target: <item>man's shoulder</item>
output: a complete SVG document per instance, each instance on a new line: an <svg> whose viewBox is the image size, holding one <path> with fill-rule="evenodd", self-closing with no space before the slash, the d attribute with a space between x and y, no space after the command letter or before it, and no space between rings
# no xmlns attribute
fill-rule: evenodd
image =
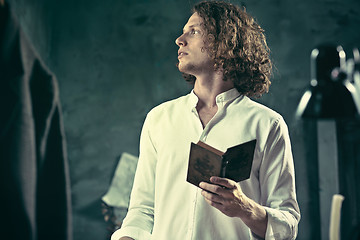
<svg viewBox="0 0 360 240"><path fill-rule="evenodd" d="M281 114L276 111L273 109L261 103L256 101L249 98L246 98L244 102L245 102L245 105L248 109L248 113L250 113L256 115L257 115L263 118L277 120L282 118Z"/></svg>
<svg viewBox="0 0 360 240"><path fill-rule="evenodd" d="M275 129L280 130L283 132L287 132L288 127L282 115L273 109L267 106L260 102L255 101L248 98L245 105L246 105L246 117L243 117L249 122L254 125L258 126L259 129L261 129L261 133L268 132L275 130Z"/></svg>

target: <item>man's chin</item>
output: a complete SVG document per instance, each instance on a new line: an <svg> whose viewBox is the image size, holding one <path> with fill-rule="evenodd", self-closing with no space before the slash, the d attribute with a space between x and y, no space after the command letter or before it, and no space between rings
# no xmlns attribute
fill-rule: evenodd
<svg viewBox="0 0 360 240"><path fill-rule="evenodd" d="M193 68L193 66L185 65L186 66L179 64L177 64L178 69L181 73L186 74L192 74L193 71L191 71Z"/></svg>
<svg viewBox="0 0 360 240"><path fill-rule="evenodd" d="M179 72L184 73L182 74L187 74L187 73L184 69L179 66L178 67Z"/></svg>

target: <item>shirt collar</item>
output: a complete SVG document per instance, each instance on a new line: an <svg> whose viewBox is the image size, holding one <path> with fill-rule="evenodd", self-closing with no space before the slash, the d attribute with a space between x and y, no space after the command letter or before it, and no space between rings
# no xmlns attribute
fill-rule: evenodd
<svg viewBox="0 0 360 240"><path fill-rule="evenodd" d="M219 94L216 98L216 102L218 105L221 104L223 105L230 101L231 101L240 96L240 93L234 88L231 89L225 92Z"/></svg>
<svg viewBox="0 0 360 240"><path fill-rule="evenodd" d="M233 88L216 96L216 102L219 107L223 107L226 103L233 100L241 95L236 89L237 88ZM195 93L194 94L194 90L192 90L189 95L189 106L192 111L196 106L199 100Z"/></svg>

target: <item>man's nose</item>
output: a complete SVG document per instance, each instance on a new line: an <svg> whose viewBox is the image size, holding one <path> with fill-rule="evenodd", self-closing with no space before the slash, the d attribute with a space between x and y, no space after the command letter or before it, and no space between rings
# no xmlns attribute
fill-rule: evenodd
<svg viewBox="0 0 360 240"><path fill-rule="evenodd" d="M182 35L178 37L175 41L176 45L178 45L180 47L181 46L185 46L187 44L183 33Z"/></svg>

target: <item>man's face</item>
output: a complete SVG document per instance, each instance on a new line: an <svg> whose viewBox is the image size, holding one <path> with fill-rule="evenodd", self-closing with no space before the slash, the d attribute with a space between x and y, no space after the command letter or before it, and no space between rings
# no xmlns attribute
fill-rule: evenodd
<svg viewBox="0 0 360 240"><path fill-rule="evenodd" d="M213 60L210 58L206 49L205 35L205 31L203 27L203 19L195 12L189 19L184 27L182 35L176 39L175 43L179 46L178 55L179 64L178 65L179 71L185 73L190 74L196 76L202 73L213 71Z"/></svg>

